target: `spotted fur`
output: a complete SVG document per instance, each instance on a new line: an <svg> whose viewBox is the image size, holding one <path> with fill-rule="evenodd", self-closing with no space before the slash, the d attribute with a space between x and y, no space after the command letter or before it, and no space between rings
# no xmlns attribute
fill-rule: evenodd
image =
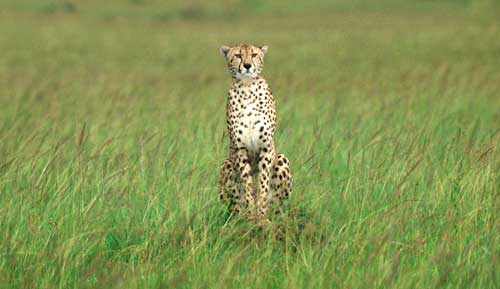
<svg viewBox="0 0 500 289"><path fill-rule="evenodd" d="M239 212L243 210L247 212L249 219L267 220L267 211L273 200L282 201L290 196L292 189L292 178L289 160L282 154L275 154L274 135L276 124L275 103L268 84L261 75L263 67L267 46L259 47L245 44L233 47L222 46L220 52L225 58L232 77L232 84L228 92L227 107L227 121L230 143L230 157L223 162L220 168L219 188L220 198L228 204L230 210Z"/></svg>

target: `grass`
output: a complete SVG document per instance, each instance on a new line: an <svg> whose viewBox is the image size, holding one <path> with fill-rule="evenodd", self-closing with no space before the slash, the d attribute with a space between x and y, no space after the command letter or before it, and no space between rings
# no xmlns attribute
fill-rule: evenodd
<svg viewBox="0 0 500 289"><path fill-rule="evenodd" d="M22 1L4 0L0 6L0 170L0 288L498 288L500 284L500 144L500 25L495 2L336 1L272 2L227 1L223 3L139 1ZM229 220L217 197L218 166L228 153L225 132L225 96L230 80L218 46L246 42L270 46L264 73L274 92L278 111L277 148L291 159L295 183L294 193L284 212L275 216L269 229L257 229L243 221Z"/></svg>

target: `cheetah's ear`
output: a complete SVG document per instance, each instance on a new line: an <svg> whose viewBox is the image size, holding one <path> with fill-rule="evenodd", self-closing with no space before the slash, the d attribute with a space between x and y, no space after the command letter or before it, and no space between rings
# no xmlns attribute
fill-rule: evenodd
<svg viewBox="0 0 500 289"><path fill-rule="evenodd" d="M264 54L266 54L268 49L268 46L264 46L260 47L260 48Z"/></svg>
<svg viewBox="0 0 500 289"><path fill-rule="evenodd" d="M230 47L226 46L221 46L219 50L222 55L226 58L227 58L227 55L230 49Z"/></svg>

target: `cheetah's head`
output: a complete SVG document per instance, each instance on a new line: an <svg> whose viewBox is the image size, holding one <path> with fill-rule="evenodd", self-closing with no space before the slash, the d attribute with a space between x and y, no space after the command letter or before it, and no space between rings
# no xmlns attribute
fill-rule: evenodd
<svg viewBox="0 0 500 289"><path fill-rule="evenodd" d="M266 54L268 47L266 46L258 47L253 45L245 44L233 47L223 46L219 49L221 53L225 58L232 76L235 79L254 78L260 76L262 72L264 61L264 55Z"/></svg>

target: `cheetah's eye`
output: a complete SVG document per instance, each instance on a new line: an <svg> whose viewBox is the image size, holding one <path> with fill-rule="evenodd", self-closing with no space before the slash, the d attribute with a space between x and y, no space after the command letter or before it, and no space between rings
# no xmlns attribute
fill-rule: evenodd
<svg viewBox="0 0 500 289"><path fill-rule="evenodd" d="M239 54L235 54L235 58L236 57L241 59L241 56L243 55Z"/></svg>
<svg viewBox="0 0 500 289"><path fill-rule="evenodd" d="M253 53L252 56L252 57L256 57L257 55L257 53Z"/></svg>

